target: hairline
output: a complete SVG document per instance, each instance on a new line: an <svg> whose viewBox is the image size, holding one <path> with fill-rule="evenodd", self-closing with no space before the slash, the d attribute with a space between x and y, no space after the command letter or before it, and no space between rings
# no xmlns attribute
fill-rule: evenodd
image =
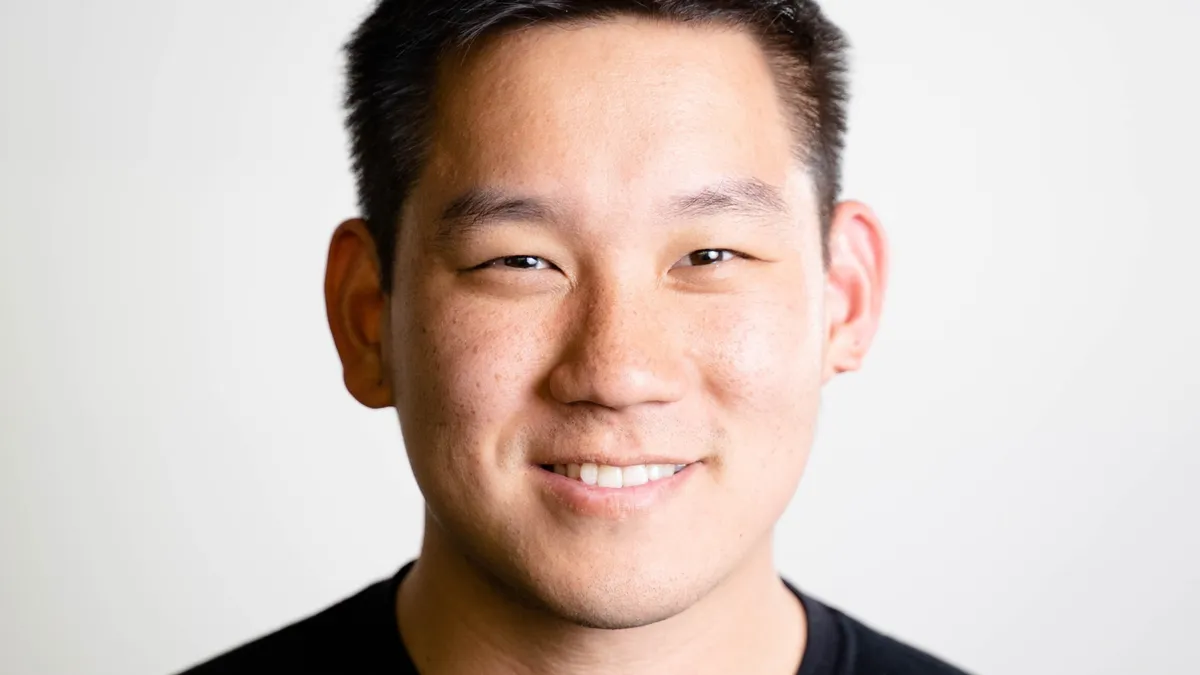
<svg viewBox="0 0 1200 675"><path fill-rule="evenodd" d="M414 107L406 162L393 155L393 176L408 179L392 187L389 231L382 243L392 243L390 250L378 251L380 268L381 283L389 294L394 284L400 227L414 192L429 168L443 81L447 69L456 66L448 60L456 54L464 63L482 42L492 43L535 28L579 29L627 17L638 20L744 33L756 41L772 73L775 93L791 135L792 154L809 175L818 212L823 260L828 264L827 233L840 182L839 171L844 130L832 139L823 136L820 129L822 93L812 91L818 83L812 73L816 61L791 51L781 35L773 34L747 17L718 15L716 10L707 15L685 16L641 12L633 8L605 8L584 16L514 17L503 16L482 22L459 36L450 35L434 48L432 65L420 100ZM835 63L828 83L844 86L845 70ZM369 222L368 228L378 247L383 229ZM839 62L844 54L845 44L834 44L831 54ZM845 105L845 93L828 93ZM371 212L369 201L366 215L369 219L381 214ZM396 134L391 132L390 141L397 142ZM353 133L364 134L360 127ZM787 74L786 68L797 69Z"/></svg>

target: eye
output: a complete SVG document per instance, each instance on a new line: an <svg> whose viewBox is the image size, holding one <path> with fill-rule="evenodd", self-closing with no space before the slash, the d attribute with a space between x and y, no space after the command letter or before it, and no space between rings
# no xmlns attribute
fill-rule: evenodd
<svg viewBox="0 0 1200 675"><path fill-rule="evenodd" d="M724 249L702 249L692 252L676 263L676 267L689 267L708 266L732 260L742 255L732 250Z"/></svg>
<svg viewBox="0 0 1200 675"><path fill-rule="evenodd" d="M515 255L494 259L479 265L477 269L494 268L508 268L520 270L535 270L554 269L553 264L543 258L537 256L523 255Z"/></svg>

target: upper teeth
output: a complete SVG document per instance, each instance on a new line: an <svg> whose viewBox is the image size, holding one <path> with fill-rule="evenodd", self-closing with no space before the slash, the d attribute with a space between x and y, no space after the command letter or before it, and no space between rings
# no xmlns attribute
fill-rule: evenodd
<svg viewBox="0 0 1200 675"><path fill-rule="evenodd" d="M585 463L583 464L559 464L553 466L554 472L572 479L577 479L587 484L607 488L633 487L672 476L687 465L661 464L647 464L622 467Z"/></svg>

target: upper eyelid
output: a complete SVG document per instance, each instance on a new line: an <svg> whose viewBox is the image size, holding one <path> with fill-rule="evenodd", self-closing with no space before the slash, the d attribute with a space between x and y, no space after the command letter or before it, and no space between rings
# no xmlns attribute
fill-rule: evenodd
<svg viewBox="0 0 1200 675"><path fill-rule="evenodd" d="M711 247L693 250L681 258L680 261L686 260L691 256L697 253L708 251L727 252L731 254L731 259L752 259L753 257L736 249L728 248L722 248ZM730 262L728 260L724 261L714 261L717 262ZM708 265L698 265L701 266L710 266Z"/></svg>
<svg viewBox="0 0 1200 675"><path fill-rule="evenodd" d="M523 254L515 254L494 258L486 261L470 269L486 269L495 267L499 267L511 269L522 269L512 267L504 264L506 260L517 258L532 258L544 262L549 269L558 269L558 266L550 260L542 256Z"/></svg>
<svg viewBox="0 0 1200 675"><path fill-rule="evenodd" d="M542 261L551 269L559 269L555 263L543 256L527 254L514 254L490 259L470 269L486 269L496 267L502 267L510 269L519 269L504 264L506 260L516 258L532 258ZM751 256L736 249L726 248L708 247L691 251L680 258L680 262L686 260L694 254L706 251L729 252L732 259L753 259ZM695 267L702 267L710 265L689 265ZM716 262L730 262L728 261L714 261Z"/></svg>

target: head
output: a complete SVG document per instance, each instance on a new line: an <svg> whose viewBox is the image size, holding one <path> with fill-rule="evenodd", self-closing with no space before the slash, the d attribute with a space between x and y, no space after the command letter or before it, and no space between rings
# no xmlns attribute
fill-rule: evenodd
<svg viewBox="0 0 1200 675"><path fill-rule="evenodd" d="M630 627L662 620L688 608L757 556L769 555L771 530L798 486L812 443L821 387L837 373L856 369L872 339L880 310L886 263L882 231L865 205L837 201L846 98L843 37L807 0L382 1L349 43L349 120L364 218L343 222L332 241L326 287L330 321L350 392L366 406L396 407L412 469L428 504L426 542L433 538L514 597L583 626ZM625 468L626 481L639 482L644 463L687 466L680 474L633 488L586 488L554 467L587 462Z"/></svg>

